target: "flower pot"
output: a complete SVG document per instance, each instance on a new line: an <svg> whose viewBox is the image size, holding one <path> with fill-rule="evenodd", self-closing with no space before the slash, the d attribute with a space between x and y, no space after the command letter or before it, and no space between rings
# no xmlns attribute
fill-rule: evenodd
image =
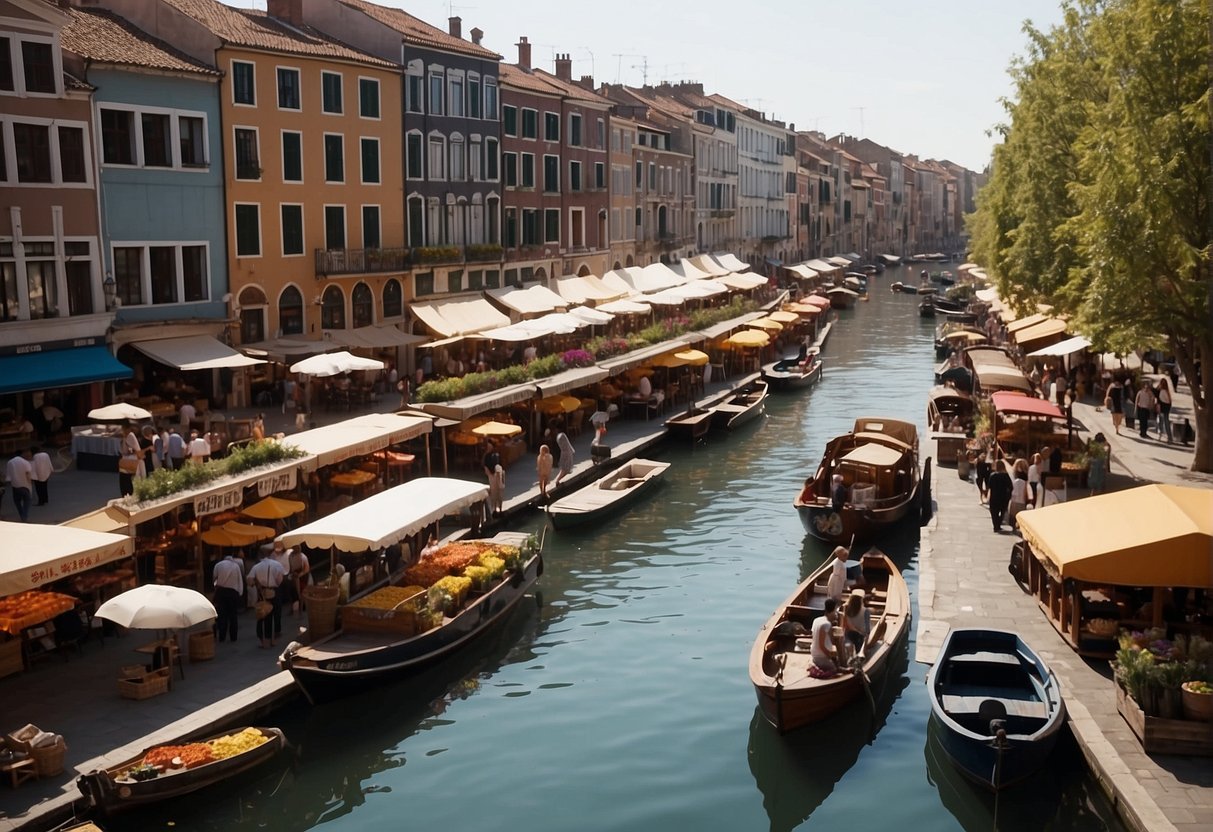
<svg viewBox="0 0 1213 832"><path fill-rule="evenodd" d="M1196 683L1186 682L1181 689L1182 705L1182 710L1185 719L1206 722L1213 721L1213 693L1203 693L1188 689Z"/></svg>

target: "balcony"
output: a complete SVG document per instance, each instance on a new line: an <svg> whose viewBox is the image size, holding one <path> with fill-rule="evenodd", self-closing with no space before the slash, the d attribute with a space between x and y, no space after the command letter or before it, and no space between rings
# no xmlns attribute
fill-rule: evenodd
<svg viewBox="0 0 1213 832"><path fill-rule="evenodd" d="M464 258L464 249L459 246L423 246L412 249L412 261L419 265L444 265L462 263Z"/></svg>
<svg viewBox="0 0 1213 832"><path fill-rule="evenodd" d="M372 249L334 249L328 250L318 249L314 251L316 277L403 271L412 265L409 248L374 248Z"/></svg>
<svg viewBox="0 0 1213 832"><path fill-rule="evenodd" d="M503 249L501 245L493 244L470 244L465 249L465 254L467 262L484 262L501 261L503 257Z"/></svg>
<svg viewBox="0 0 1213 832"><path fill-rule="evenodd" d="M736 214L736 209L732 208L715 208L711 210L710 215L713 218L731 218Z"/></svg>
<svg viewBox="0 0 1213 832"><path fill-rule="evenodd" d="M664 231L657 234L657 242L663 250L670 250L679 246L684 238L672 232Z"/></svg>

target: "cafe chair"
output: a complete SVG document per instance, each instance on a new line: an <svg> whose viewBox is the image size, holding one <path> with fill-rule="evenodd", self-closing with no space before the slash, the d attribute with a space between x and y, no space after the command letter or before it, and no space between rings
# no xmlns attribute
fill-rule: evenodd
<svg viewBox="0 0 1213 832"><path fill-rule="evenodd" d="M162 644L157 647L153 655L152 669L156 670L165 667L170 668L169 684L171 690L172 682L171 670L175 665L183 682L185 678L183 660L177 636L173 635Z"/></svg>
<svg viewBox="0 0 1213 832"><path fill-rule="evenodd" d="M663 414L665 409L665 390L656 390L646 403L646 421L653 415Z"/></svg>

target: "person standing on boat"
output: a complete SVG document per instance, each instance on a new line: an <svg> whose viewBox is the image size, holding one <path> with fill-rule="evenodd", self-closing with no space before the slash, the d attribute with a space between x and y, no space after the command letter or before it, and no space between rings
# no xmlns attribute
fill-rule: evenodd
<svg viewBox="0 0 1213 832"><path fill-rule="evenodd" d="M832 629L837 619L837 603L834 598L830 597L825 600L824 607L824 614L816 618L813 622L811 630L811 658L815 668L828 674L832 674L838 670L837 656L831 635Z"/></svg>
<svg viewBox="0 0 1213 832"><path fill-rule="evenodd" d="M571 473L574 465L575 452L572 444L569 438L562 429L557 435L556 442L559 449L558 472L554 485L558 487L563 478Z"/></svg>
<svg viewBox="0 0 1213 832"><path fill-rule="evenodd" d="M831 506L833 511L837 513L841 511L846 503L847 493L843 477L840 473L832 475L831 498Z"/></svg>
<svg viewBox="0 0 1213 832"><path fill-rule="evenodd" d="M994 532L1000 532L1004 516L1011 500L1013 484L1004 460L997 460L994 464L994 469L989 479L989 507Z"/></svg>
<svg viewBox="0 0 1213 832"><path fill-rule="evenodd" d="M844 608L841 616L844 630L844 635L850 647L848 658L862 655L864 645L870 631L870 613L865 604L865 591L859 587L852 591Z"/></svg>
<svg viewBox="0 0 1213 832"><path fill-rule="evenodd" d="M827 596L837 604L841 603L842 595L846 588L847 576L847 561L849 557L849 550L843 546L837 546L832 553L833 558L830 575L827 585Z"/></svg>

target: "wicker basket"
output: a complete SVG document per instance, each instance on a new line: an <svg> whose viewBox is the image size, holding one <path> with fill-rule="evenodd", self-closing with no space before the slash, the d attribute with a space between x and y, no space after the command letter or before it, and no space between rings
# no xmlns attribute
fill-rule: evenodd
<svg viewBox="0 0 1213 832"><path fill-rule="evenodd" d="M65 743L61 737L56 744L43 747L32 747L29 753L34 762L36 774L40 778L45 777L56 776L62 773L64 769L64 760L67 748Z"/></svg>
<svg viewBox="0 0 1213 832"><path fill-rule="evenodd" d="M153 671L149 671L140 677L118 680L118 691L123 698L142 700L168 692L171 668L164 667Z"/></svg>
<svg viewBox="0 0 1213 832"><path fill-rule="evenodd" d="M338 598L340 590L337 586L315 584L304 588L302 595L308 611L308 628L310 640L314 640L331 634L335 628Z"/></svg>
<svg viewBox="0 0 1213 832"><path fill-rule="evenodd" d="M215 639L213 631L205 631L191 634L188 639L188 654L191 662L198 662L210 660L215 657Z"/></svg>

